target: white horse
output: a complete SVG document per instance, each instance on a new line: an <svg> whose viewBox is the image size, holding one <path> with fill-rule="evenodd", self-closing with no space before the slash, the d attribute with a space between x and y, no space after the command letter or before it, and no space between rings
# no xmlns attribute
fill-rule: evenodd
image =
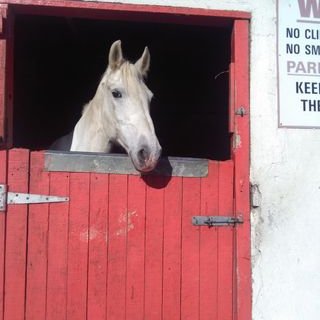
<svg viewBox="0 0 320 320"><path fill-rule="evenodd" d="M108 66L99 84L95 95L91 101L85 105L80 119L77 123L73 132L69 136L72 140L70 151L102 152L109 153L113 143L120 144L126 151L130 157L137 171L146 172L153 170L156 165L161 153L161 148L155 133L154 125L150 116L149 106L153 95L144 82L144 77L146 77L150 63L150 54L147 46L137 63L132 64L123 58L120 39L112 44L109 54L109 61ZM59 142L54 144L53 149L63 149L63 143Z"/></svg>

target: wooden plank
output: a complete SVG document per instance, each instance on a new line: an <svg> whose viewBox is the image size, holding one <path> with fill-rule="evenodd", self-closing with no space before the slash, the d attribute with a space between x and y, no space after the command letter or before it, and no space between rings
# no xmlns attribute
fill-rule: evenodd
<svg viewBox="0 0 320 320"><path fill-rule="evenodd" d="M69 207L70 203L57 203L49 205L49 218L48 251L47 282L47 300L46 304L47 308L46 320L54 320L58 319L62 320L66 320L67 292L68 259L68 241L69 219ZM50 173L50 193L53 195L58 195L69 196L69 173Z"/></svg>
<svg viewBox="0 0 320 320"><path fill-rule="evenodd" d="M0 43L0 147L4 147L8 148L12 147L13 107L12 103L13 101L13 31L14 19L12 15L8 14L8 4L0 4L0 32L1 36Z"/></svg>
<svg viewBox="0 0 320 320"><path fill-rule="evenodd" d="M128 220L127 191L127 181L128 177L125 175L120 176L114 175L110 175L109 180L109 217L108 224L109 228L108 233L108 262L107 295L107 318L121 320L125 319L126 291L126 258L127 236L128 228L127 224Z"/></svg>
<svg viewBox="0 0 320 320"><path fill-rule="evenodd" d="M33 204L29 206L28 235L27 277L26 296L26 314L25 318L32 320L37 318L40 319L45 319L46 313L46 301L47 279L47 262L48 254L47 250L48 232L49 225L48 224L49 204ZM44 156L43 152L32 152L30 155L30 193L39 194L49 194L49 174L43 171L44 161Z"/></svg>
<svg viewBox="0 0 320 320"><path fill-rule="evenodd" d="M89 243L88 285L88 319L106 319L107 274L107 235L108 209L109 179L107 174L90 174L90 223L88 235Z"/></svg>
<svg viewBox="0 0 320 320"><path fill-rule="evenodd" d="M201 227L200 230L200 320L218 319L218 290L217 292L218 281L218 228ZM201 179L201 215L218 215L218 198L219 176L219 162L210 161L209 168L209 177Z"/></svg>
<svg viewBox="0 0 320 320"><path fill-rule="evenodd" d="M6 224L6 214L2 212L0 212L0 320L3 320L4 308L4 284L5 278L4 280L5 270L5 246ZM7 151L5 150L0 150L0 183L2 184L6 184L7 180Z"/></svg>
<svg viewBox="0 0 320 320"><path fill-rule="evenodd" d="M9 9L5 22L6 44L5 77L5 118L5 144L6 148L12 148L13 144L13 108L14 86L14 30L15 18Z"/></svg>
<svg viewBox="0 0 320 320"><path fill-rule="evenodd" d="M229 66L229 125L229 133L234 133L234 126L235 108L235 98L234 94L235 90L235 86L234 67L234 62L231 62Z"/></svg>
<svg viewBox="0 0 320 320"><path fill-rule="evenodd" d="M182 208L182 178L172 178L165 189L164 200L164 228L163 235L164 233L163 254L163 320L180 319L181 313L181 230Z"/></svg>
<svg viewBox="0 0 320 320"><path fill-rule="evenodd" d="M154 319L152 320L162 319L162 301L163 279L163 213L164 191L163 189L166 179L162 177L154 177L148 176L146 179L147 184L146 205L146 244L145 261L146 265L145 268L145 312L144 319Z"/></svg>
<svg viewBox="0 0 320 320"><path fill-rule="evenodd" d="M218 311L218 319L232 319L233 313L233 286L234 264L235 255L234 244L234 226L226 227L218 228L218 268L217 272L218 276L218 299L217 303ZM219 215L226 216L230 216L234 212L233 201L233 161L219 162L219 173L218 186L219 190L218 199L218 209Z"/></svg>
<svg viewBox="0 0 320 320"><path fill-rule="evenodd" d="M233 46L235 61L235 106L244 106L246 109L246 116L235 116L235 132L238 136L241 142L234 150L235 172L235 181L234 185L235 195L235 212L243 216L244 223L236 228L237 279L235 283L237 289L235 297L237 307L236 311L238 320L246 320L251 314L251 297L252 293L251 288L251 266L250 243L250 224L249 165L250 161L249 156L250 145L249 116L250 112L249 97L249 21L245 20L237 20L234 22L233 37Z"/></svg>
<svg viewBox="0 0 320 320"><path fill-rule="evenodd" d="M6 67L7 62L7 58L9 58L9 65L12 61L12 57L7 56L8 51L8 39L3 37L4 33L4 21L9 22L7 16L7 4L0 4L0 33L1 37L0 42L0 146L6 146L6 129L8 129L8 125L7 121L11 119L8 114L10 110L7 105L6 101L6 97L7 91L10 91L9 86L10 88L10 80L7 84L8 79L7 66ZM8 28L7 33L11 32ZM10 26L6 26L6 28Z"/></svg>
<svg viewBox="0 0 320 320"><path fill-rule="evenodd" d="M145 198L146 194L146 183L141 177L133 176L128 176L128 199L127 246L127 268L126 291L126 319L144 319L144 300L145 296L144 287L145 265L145 229L146 207L146 202Z"/></svg>
<svg viewBox="0 0 320 320"><path fill-rule="evenodd" d="M5 290L4 319L9 320L21 320L25 318L25 294L26 272L26 261L28 212L27 205L10 205L7 210L6 233L5 271ZM24 149L14 149L9 151L8 168L8 181L9 191L16 192L28 192L29 168L29 151Z"/></svg>
<svg viewBox="0 0 320 320"><path fill-rule="evenodd" d="M199 268L200 256L199 252L200 238L200 227L192 226L192 216L197 215L200 211L200 178L183 178L183 193L182 216L182 262L181 301L181 319L188 320L195 320L199 319L199 273L200 272Z"/></svg>
<svg viewBox="0 0 320 320"><path fill-rule="evenodd" d="M5 98L5 67L6 47L6 40L4 39L0 39L0 146L4 145L5 139L5 129L6 125L5 120L6 109ZM0 14L0 19L2 19L1 15Z"/></svg>
<svg viewBox="0 0 320 320"><path fill-rule="evenodd" d="M53 14L72 14L72 11L83 16L88 17L105 18L114 16L114 13L124 14L128 20L128 14L132 15L131 19L140 14L144 13L148 15L139 18L145 20L151 16L153 22L161 21L168 22L170 16L172 16L172 21L179 22L179 21L183 22L194 21L194 18L197 18L197 22L201 24L201 19L203 24L208 23L212 17L218 18L241 19L249 19L252 15L248 12L232 10L211 10L198 8L176 7L171 6L128 4L93 1L93 2L77 0L70 1L68 0L37 0L36 2L33 0L6 0L7 3L22 5L17 8L19 13L24 13ZM85 10L78 11L75 9L83 9ZM33 9L37 5L37 10ZM64 11L61 9L70 9ZM50 8L51 10L46 9L46 7Z"/></svg>
<svg viewBox="0 0 320 320"><path fill-rule="evenodd" d="M67 291L67 319L86 319L87 309L87 297L88 241L89 219L89 198L90 176L86 173L71 173L70 178L70 196L69 219L68 257L68 268Z"/></svg>

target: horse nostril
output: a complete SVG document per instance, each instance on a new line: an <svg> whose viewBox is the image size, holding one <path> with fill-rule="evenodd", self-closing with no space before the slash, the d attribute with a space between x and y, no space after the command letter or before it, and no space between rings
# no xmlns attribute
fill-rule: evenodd
<svg viewBox="0 0 320 320"><path fill-rule="evenodd" d="M140 161L146 161L148 159L149 155L148 149L147 148L143 148L139 150L138 153L138 157Z"/></svg>

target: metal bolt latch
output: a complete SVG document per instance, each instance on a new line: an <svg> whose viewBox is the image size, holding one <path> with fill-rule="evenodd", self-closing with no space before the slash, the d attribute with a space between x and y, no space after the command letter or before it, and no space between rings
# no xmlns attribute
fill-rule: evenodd
<svg viewBox="0 0 320 320"><path fill-rule="evenodd" d="M243 218L240 216L236 217L232 216L195 216L193 217L192 218L192 224L195 226L206 226L210 227L219 226L236 226L234 225L239 224L243 223Z"/></svg>

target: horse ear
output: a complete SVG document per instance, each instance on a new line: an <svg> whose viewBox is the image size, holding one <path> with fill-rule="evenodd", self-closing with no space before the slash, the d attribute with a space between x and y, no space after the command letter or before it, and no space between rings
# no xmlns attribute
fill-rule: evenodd
<svg viewBox="0 0 320 320"><path fill-rule="evenodd" d="M135 63L136 68L138 69L143 76L146 76L148 72L150 65L150 53L148 47L145 47L144 51L142 55L139 60Z"/></svg>
<svg viewBox="0 0 320 320"><path fill-rule="evenodd" d="M124 60L123 57L121 45L121 40L116 40L112 45L109 52L109 67L114 70L120 67Z"/></svg>

